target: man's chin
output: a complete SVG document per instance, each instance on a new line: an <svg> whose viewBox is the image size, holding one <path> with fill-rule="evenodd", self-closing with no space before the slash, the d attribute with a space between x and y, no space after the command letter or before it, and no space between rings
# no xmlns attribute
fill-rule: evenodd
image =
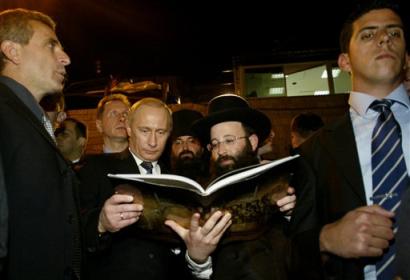
<svg viewBox="0 0 410 280"><path fill-rule="evenodd" d="M236 168L236 166L234 162L230 162L226 163L223 163L219 164L219 169L223 171L224 172L230 171Z"/></svg>
<svg viewBox="0 0 410 280"><path fill-rule="evenodd" d="M128 138L128 137L127 133L125 129L123 130L119 130L121 129L117 130L114 133L114 137L119 138L119 139L124 138L124 139Z"/></svg>

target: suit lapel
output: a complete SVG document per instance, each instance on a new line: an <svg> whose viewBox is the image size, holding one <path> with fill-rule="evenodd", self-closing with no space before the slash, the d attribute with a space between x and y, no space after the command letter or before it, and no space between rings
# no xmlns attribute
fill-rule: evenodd
<svg viewBox="0 0 410 280"><path fill-rule="evenodd" d="M123 151L117 154L115 154L115 156L118 160L117 167L118 165L122 173L128 172L129 173L135 173L139 174L140 172L137 164L133 156L129 150L128 148ZM159 165L161 169L161 173L167 173L168 170L167 170L165 166L162 162L158 162Z"/></svg>
<svg viewBox="0 0 410 280"><path fill-rule="evenodd" d="M352 125L349 113L347 113L340 121L329 127L324 130L324 139L322 142L323 146L335 161L349 186L350 186L364 204L366 204L366 200L365 196L364 187L359 159Z"/></svg>
<svg viewBox="0 0 410 280"><path fill-rule="evenodd" d="M0 84L2 88L1 91L2 94L7 96L6 103L15 111L21 116L25 118L40 135L45 138L45 139L62 158L64 159L57 147L54 141L49 134L43 125L23 102L6 86Z"/></svg>
<svg viewBox="0 0 410 280"><path fill-rule="evenodd" d="M134 173L140 174L139 169L135 160L128 148L124 150L124 151L117 154L116 155L118 162L117 166L122 173Z"/></svg>

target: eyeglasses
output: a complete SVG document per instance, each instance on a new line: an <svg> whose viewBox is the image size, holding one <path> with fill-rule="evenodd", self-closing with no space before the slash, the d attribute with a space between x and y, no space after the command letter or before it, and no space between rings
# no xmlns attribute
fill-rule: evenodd
<svg viewBox="0 0 410 280"><path fill-rule="evenodd" d="M209 146L208 146L210 151L214 150L218 148L220 144L224 144L224 146L233 146L236 142L236 141L241 139L248 138L248 136L241 136L241 137L230 135L228 135L224 137L222 141L220 141L216 139L211 140L211 142Z"/></svg>

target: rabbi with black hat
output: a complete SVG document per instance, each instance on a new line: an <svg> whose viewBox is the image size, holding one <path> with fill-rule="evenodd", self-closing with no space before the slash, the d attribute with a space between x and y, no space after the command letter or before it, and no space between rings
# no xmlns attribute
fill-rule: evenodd
<svg viewBox="0 0 410 280"><path fill-rule="evenodd" d="M190 178L204 185L209 178L209 154L206 150L196 134L192 129L192 123L204 117L199 111L188 109L183 109L172 113L173 121L173 129L171 135L171 144L170 161L172 173Z"/></svg>
<svg viewBox="0 0 410 280"><path fill-rule="evenodd" d="M209 143L208 148L211 153L211 172L213 176L218 176L228 171L258 163L256 151L259 141L263 141L270 133L271 127L269 118L259 111L251 108L246 100L237 95L231 94L219 95L211 100L208 106L208 115L194 123L193 128L203 143ZM290 267L288 261L290 257L289 241L283 232L287 222L281 215L274 219L269 230L261 236L253 240L217 244L209 244L216 249L212 255L212 279L288 279ZM295 195L286 196L277 202L282 211L287 211L295 206ZM218 224L213 228L208 224L207 231L217 231ZM167 224L179 232L177 224ZM182 240L189 237L181 235Z"/></svg>
<svg viewBox="0 0 410 280"><path fill-rule="evenodd" d="M225 94L214 98L209 105L208 116L195 124L194 129L205 143L209 143L208 148L211 153L211 174L214 176L219 176L228 171L242 167L248 166L259 162L256 151L259 143L263 142L269 134L271 129L271 124L269 118L261 112L250 107L246 100L237 95L231 94Z"/></svg>

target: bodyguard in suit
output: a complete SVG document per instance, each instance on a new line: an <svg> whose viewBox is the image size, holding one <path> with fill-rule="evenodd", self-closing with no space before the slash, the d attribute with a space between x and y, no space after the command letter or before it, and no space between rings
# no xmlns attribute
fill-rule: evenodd
<svg viewBox="0 0 410 280"><path fill-rule="evenodd" d="M5 279L45 279L54 280L79 279L80 268L78 222L78 216L74 193L75 176L57 148L51 129L47 132L45 125L51 126L38 102L47 94L62 91L66 73L65 67L70 63L70 59L63 49L55 33L55 23L47 16L39 12L20 9L1 11L0 17L0 126L2 131L0 135L0 153L2 157L2 169L8 201L8 240L7 244L8 254L5 265Z"/></svg>
<svg viewBox="0 0 410 280"><path fill-rule="evenodd" d="M319 242L325 265L326 272L329 279L392 279L396 276L394 248L395 238L395 214L400 206L401 193L408 188L410 157L410 103L403 82L403 70L406 64L406 45L402 21L397 7L385 1L374 1L368 5L359 7L346 22L340 36L341 52L338 62L341 69L350 73L352 82L352 91L349 98L350 111L345 116L336 122L327 126L301 146L301 153L310 165L313 175L309 183L317 196L309 199L315 200L321 227ZM379 138L386 131L385 135Z"/></svg>

